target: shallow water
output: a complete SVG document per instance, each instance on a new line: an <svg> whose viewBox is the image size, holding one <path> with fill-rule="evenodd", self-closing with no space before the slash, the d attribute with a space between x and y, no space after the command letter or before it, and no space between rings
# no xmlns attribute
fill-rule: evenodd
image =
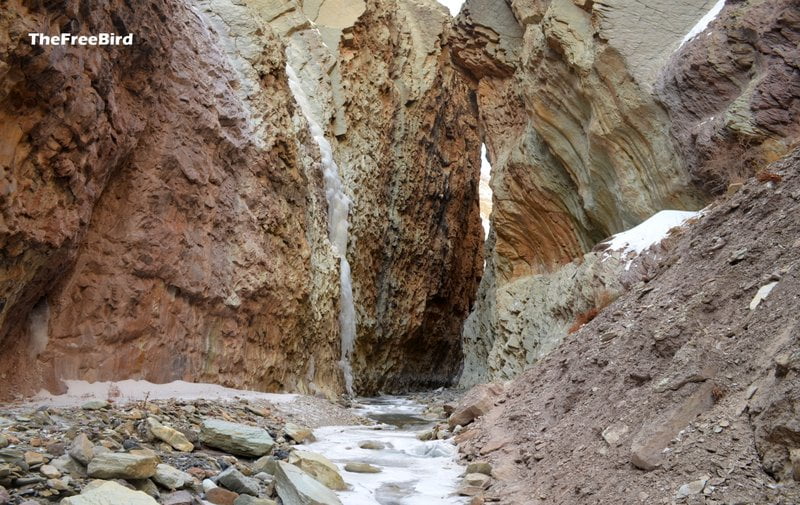
<svg viewBox="0 0 800 505"><path fill-rule="evenodd" d="M451 441L419 441L415 435L435 423L423 417L424 406L402 397L382 397L370 399L360 399L353 410L357 413L383 423L375 426L334 426L315 429L316 442L297 447L323 454L337 465L351 490L337 493L345 505L459 505L467 503L467 499L453 494L465 469L456 463L456 448ZM363 474L347 472L343 468L347 462L362 462L380 467L383 472L375 474ZM362 449L357 444L368 440L384 444L385 448L380 450Z"/></svg>

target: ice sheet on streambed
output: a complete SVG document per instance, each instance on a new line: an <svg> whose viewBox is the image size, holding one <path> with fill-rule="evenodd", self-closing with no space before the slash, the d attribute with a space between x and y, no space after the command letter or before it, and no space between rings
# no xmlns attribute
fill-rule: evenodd
<svg viewBox="0 0 800 505"><path fill-rule="evenodd" d="M451 441L421 441L416 438L417 431L424 429L422 414L425 406L404 398L384 397L363 402L354 408L357 413L377 419L391 418L403 428L383 424L378 426L332 426L315 429L316 442L297 447L322 454L337 464L346 482L351 486L351 490L338 493L343 503L350 505L457 505L466 504L469 499L453 495L465 469L456 463L456 448ZM374 474L351 473L344 470L344 466L351 462L367 463L381 468L382 472ZM380 450L359 448L359 443L368 440L385 444L385 448ZM402 421L405 416L409 422Z"/></svg>

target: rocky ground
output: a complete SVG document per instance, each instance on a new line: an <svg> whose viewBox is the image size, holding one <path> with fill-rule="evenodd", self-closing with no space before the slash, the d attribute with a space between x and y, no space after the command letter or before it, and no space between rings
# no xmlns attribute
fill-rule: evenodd
<svg viewBox="0 0 800 505"><path fill-rule="evenodd" d="M506 385L483 386L468 395L474 408L468 417L454 420L462 453L467 461L486 459L493 464L494 483L483 499L508 504L800 504L800 428L798 424L800 355L798 314L800 250L800 152L793 155L772 165L705 211L699 220L670 240L671 246L651 280L639 283L520 377ZM484 414L476 423L468 418Z"/></svg>
<svg viewBox="0 0 800 505"><path fill-rule="evenodd" d="M55 502L67 505L131 504L136 505L340 505L347 500L334 492L352 490L352 475L381 473L384 469L370 462L353 460L338 466L322 454L310 451L307 445L315 440L314 431L326 426L371 425L375 440L357 440L358 448L403 455L403 449L377 441L385 427L362 415L368 407L355 400L340 405L318 397L289 395L263 395L274 399L259 398L259 394L229 390L210 385L191 385L183 383L153 387L152 396L146 383L125 381L118 383L71 383L69 394L0 406L0 505L42 505ZM437 449L440 440L451 439L463 429L446 423L464 393L460 391L441 389L412 395L401 401L420 408L419 415L406 415L419 439ZM472 463L459 481L443 482L442 486L459 485L455 494L446 499L458 504L481 494L491 483L491 466L484 462ZM163 397L180 392L183 399ZM198 393L205 393L207 398L197 399ZM342 441L342 448L352 442Z"/></svg>
<svg viewBox="0 0 800 505"><path fill-rule="evenodd" d="M7 406L0 413L0 504L29 505L57 502L74 505L109 503L175 505L201 503L221 505L270 505L284 495L283 504L302 503L303 495L316 493L328 501L317 498L320 503L340 503L332 493L309 476L326 472L330 477L336 473L335 466L313 455L295 452L294 445L314 436L307 425L363 423L367 421L334 404L314 397L303 397L277 406L268 402L243 399L228 401L189 400L145 400L118 405L111 401L92 399L79 407Z"/></svg>

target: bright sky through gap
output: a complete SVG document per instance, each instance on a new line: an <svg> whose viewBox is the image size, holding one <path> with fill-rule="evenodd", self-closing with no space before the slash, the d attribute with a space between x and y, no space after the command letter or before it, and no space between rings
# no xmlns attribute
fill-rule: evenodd
<svg viewBox="0 0 800 505"><path fill-rule="evenodd" d="M450 11L452 16L456 16L460 10L464 0L437 0L443 5L447 6Z"/></svg>

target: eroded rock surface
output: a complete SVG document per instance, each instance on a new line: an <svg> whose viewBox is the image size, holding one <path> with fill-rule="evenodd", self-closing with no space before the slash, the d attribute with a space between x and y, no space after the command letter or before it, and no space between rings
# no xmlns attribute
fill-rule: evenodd
<svg viewBox="0 0 800 505"><path fill-rule="evenodd" d="M2 227L2 308L0 327L6 352L1 356L4 394L57 385L64 378L99 380L140 377L159 383L176 379L204 380L264 389L308 389L311 382L332 393L339 389L336 267L327 242L321 177L308 150L311 145L287 87L281 43L265 23L253 20L259 28L235 59L225 45L232 33L210 29L202 15L183 2L108 2L85 11L75 1L27 7L13 1L2 12L2 95L4 195ZM136 44L105 50L89 47L32 47L22 35L53 23L79 32L134 32Z"/></svg>
<svg viewBox="0 0 800 505"><path fill-rule="evenodd" d="M354 199L349 256L353 271L359 330L355 364L358 388L365 391L447 383L456 372L461 355L458 334L473 298L481 263L477 193L478 149L476 114L461 76L452 70L444 45L449 18L434 0L343 1L246 3L218 0L127 3L107 0L86 11L75 1L31 5L9 1L0 15L0 200L0 322L2 395L58 388L60 379L108 380L137 377L159 383L180 379L267 390L338 393L344 389L339 361L339 266L327 238L327 213L318 148L286 82L287 61L298 70L334 149L349 196ZM83 47L32 47L25 35L46 26L79 32L134 32L135 46L105 50Z"/></svg>
<svg viewBox="0 0 800 505"><path fill-rule="evenodd" d="M662 209L696 210L728 187L786 153L798 141L798 104L800 76L796 59L798 32L797 1L728 3L704 33L687 41L686 36L716 2L705 0L670 2L611 0L585 2L562 0L466 1L450 40L454 62L471 80L476 91L482 129L493 169L491 184L494 194L491 233L486 247L487 265L476 306L465 327L465 385L514 376L560 343L577 315L591 308L602 297L617 296L627 276L620 262L602 262L590 251L600 240L637 224Z"/></svg>

